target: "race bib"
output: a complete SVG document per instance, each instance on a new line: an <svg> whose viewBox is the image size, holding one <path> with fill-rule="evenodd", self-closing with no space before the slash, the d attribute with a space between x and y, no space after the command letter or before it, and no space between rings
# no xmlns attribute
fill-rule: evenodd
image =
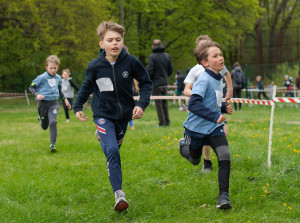
<svg viewBox="0 0 300 223"><path fill-rule="evenodd" d="M221 106L223 101L223 92L221 91L215 90L217 102L218 107L219 106Z"/></svg>
<svg viewBox="0 0 300 223"><path fill-rule="evenodd" d="M65 85L62 86L62 91L67 91L67 86Z"/></svg>
<svg viewBox="0 0 300 223"><path fill-rule="evenodd" d="M107 91L113 91L114 89L113 84L110 78L106 77L104 78L100 78L96 80L96 82L100 91L100 92Z"/></svg>
<svg viewBox="0 0 300 223"><path fill-rule="evenodd" d="M48 83L50 86L51 87L55 87L56 85L56 80L54 79L48 79Z"/></svg>

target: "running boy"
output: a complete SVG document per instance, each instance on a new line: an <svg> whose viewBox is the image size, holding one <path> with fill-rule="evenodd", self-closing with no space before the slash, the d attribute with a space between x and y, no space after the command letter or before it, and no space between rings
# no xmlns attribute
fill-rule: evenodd
<svg viewBox="0 0 300 223"><path fill-rule="evenodd" d="M33 80L29 90L32 94L36 96L36 100L38 100L38 107L39 119L41 127L45 130L50 126L50 152L53 153L57 152L55 145L57 137L57 118L59 107L57 100L60 96L64 101L64 102L69 109L71 109L71 106L61 91L61 85L62 81L60 76L57 73L59 66L60 62L59 58L55 55L50 55L46 60L46 72L40 75Z"/></svg>
<svg viewBox="0 0 300 223"><path fill-rule="evenodd" d="M224 59L219 44L211 41L208 41L196 46L194 50L194 54L199 64L205 67L205 72L200 75L193 87L188 109L190 111L186 120L184 123L185 131L185 137L186 145L181 145L180 150L181 155L194 165L199 165L201 158L203 145L209 145L212 147L218 158L219 168L218 178L219 182L219 195L218 202L216 207L222 209L227 209L231 208L228 192L229 187L230 165L230 154L227 140L225 136L223 127L224 125L225 117L222 113L232 114L232 108L230 104L226 102L222 102L223 91L222 82L222 77L219 73L224 67Z"/></svg>
<svg viewBox="0 0 300 223"><path fill-rule="evenodd" d="M107 168L110 181L115 197L115 203L114 210L118 211L122 211L127 209L129 205L125 198L125 194L122 190L122 175L120 151L119 150L125 135L128 123L132 119L138 119L142 118L145 109L150 102L150 97L152 89L152 83L145 68L136 57L127 53L124 47L124 37L125 31L124 27L111 21L107 22L103 21L97 28L97 34L99 38L99 44L101 48L98 58L91 61L88 65L85 78L74 104L74 111L78 120L85 121L88 119L82 111L83 104L87 101L90 94L93 93L93 97L91 106L93 111L93 117L99 134L102 149L107 159ZM139 83L140 100L135 105L132 88L133 79L136 79Z"/></svg>
<svg viewBox="0 0 300 223"><path fill-rule="evenodd" d="M72 103L74 96L74 90L75 88L78 92L79 89L74 83L70 77L71 74L69 69L66 69L62 70L62 82L61 87L62 85L62 91L64 95L68 100L72 108ZM66 118L66 122L68 123L70 121L69 110L65 103L63 101L63 106Z"/></svg>
<svg viewBox="0 0 300 223"><path fill-rule="evenodd" d="M205 68L200 64L196 64L190 71L184 81L185 87L184 92L185 96L191 97L192 89L193 85L197 80L201 74L205 71ZM213 169L212 164L210 157L210 146L204 144L203 149L203 159L204 157L202 172L204 173L209 172ZM227 93L225 97L226 101L230 99L232 96L233 92L231 76L229 72L224 65L224 66L223 70L219 72L224 78L226 82L227 86ZM195 42L196 46L200 44L204 41L212 41L210 37L207 35L201 35L199 36L198 36ZM224 129L226 137L227 137L228 131L228 126L226 122L224 125ZM184 143L184 139L181 139L181 143Z"/></svg>

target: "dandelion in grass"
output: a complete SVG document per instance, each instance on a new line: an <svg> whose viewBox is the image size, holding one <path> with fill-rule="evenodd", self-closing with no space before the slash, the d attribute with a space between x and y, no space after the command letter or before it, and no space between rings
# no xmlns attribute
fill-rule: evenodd
<svg viewBox="0 0 300 223"><path fill-rule="evenodd" d="M268 186L269 186L269 183L265 184Z"/></svg>
<svg viewBox="0 0 300 223"><path fill-rule="evenodd" d="M251 129L247 130L250 132L251 132Z"/></svg>
<svg viewBox="0 0 300 223"><path fill-rule="evenodd" d="M146 136L148 136L147 132L145 135Z"/></svg>
<svg viewBox="0 0 300 223"><path fill-rule="evenodd" d="M199 180L195 179L195 182L198 183L198 181Z"/></svg>
<svg viewBox="0 0 300 223"><path fill-rule="evenodd" d="M287 206L287 204L285 203L283 203L283 206Z"/></svg>
<svg viewBox="0 0 300 223"><path fill-rule="evenodd" d="M300 150L293 149L294 154L295 153L299 153L300 151Z"/></svg>
<svg viewBox="0 0 300 223"><path fill-rule="evenodd" d="M293 163L294 166L296 163Z"/></svg>
<svg viewBox="0 0 300 223"><path fill-rule="evenodd" d="M249 157L248 155L248 159L251 159L250 155Z"/></svg>
<svg viewBox="0 0 300 223"><path fill-rule="evenodd" d="M289 205L288 208L290 211L292 209Z"/></svg>
<svg viewBox="0 0 300 223"><path fill-rule="evenodd" d="M253 127L253 124L251 122L250 126Z"/></svg>
<svg viewBox="0 0 300 223"><path fill-rule="evenodd" d="M239 154L236 154L236 157L239 157Z"/></svg>
<svg viewBox="0 0 300 223"><path fill-rule="evenodd" d="M254 199L252 198L254 197L249 197L250 200Z"/></svg>
<svg viewBox="0 0 300 223"><path fill-rule="evenodd" d="M212 159L215 159L215 156L212 156Z"/></svg>
<svg viewBox="0 0 300 223"><path fill-rule="evenodd" d="M91 163L90 163L91 166L95 164Z"/></svg>
<svg viewBox="0 0 300 223"><path fill-rule="evenodd" d="M266 129L267 128L263 128L264 132Z"/></svg>

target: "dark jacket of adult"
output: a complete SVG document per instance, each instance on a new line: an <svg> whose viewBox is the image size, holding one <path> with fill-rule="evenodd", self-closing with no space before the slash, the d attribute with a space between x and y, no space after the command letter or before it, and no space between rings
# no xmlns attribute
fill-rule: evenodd
<svg viewBox="0 0 300 223"><path fill-rule="evenodd" d="M132 111L135 105L140 106L144 111L150 102L150 97L152 89L152 83L146 70L139 60L135 56L128 54L124 47L113 66L105 57L105 50L100 50L99 57L89 62L86 72L85 79L78 93L74 106L74 112L81 111L84 103L88 100L90 94L94 94L91 105L93 112L93 118L106 118L112 120L132 120ZM133 98L133 92L132 87L133 79L135 79L139 82L140 92L140 99L136 104Z"/></svg>
<svg viewBox="0 0 300 223"><path fill-rule="evenodd" d="M173 72L173 66L171 60L171 58L169 54L165 52L165 47L162 45L153 48L152 51L153 52L149 57L147 70L153 83L153 87L165 86L168 85L168 76L170 76Z"/></svg>
<svg viewBox="0 0 300 223"><path fill-rule="evenodd" d="M243 85L241 84L237 84L235 81L234 76L237 70L243 71L242 70L240 66L235 66L231 72L232 86L234 89L242 89L243 87Z"/></svg>

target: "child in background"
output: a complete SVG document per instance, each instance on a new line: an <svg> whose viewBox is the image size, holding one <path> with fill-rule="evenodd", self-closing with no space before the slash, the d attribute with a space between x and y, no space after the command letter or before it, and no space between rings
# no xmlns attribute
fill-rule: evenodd
<svg viewBox="0 0 300 223"><path fill-rule="evenodd" d="M60 96L63 100L68 109L71 109L71 106L61 91L61 85L62 81L60 76L57 73L59 66L60 62L59 58L55 55L50 55L46 60L46 67L45 65L46 72L38 76L33 80L29 90L32 94L36 96L36 100L38 100L38 108L39 118L40 124L43 130L46 130L50 125L50 152L53 153L57 152L55 144L57 137L57 118L59 107L57 100Z"/></svg>
<svg viewBox="0 0 300 223"><path fill-rule="evenodd" d="M74 110L77 118L81 121L87 121L88 117L82 112L83 105L88 99L90 94L93 93L93 97L91 106L102 149L107 159L107 168L110 181L115 197L114 211L126 211L129 205L125 198L125 194L122 189L122 173L120 152L120 148L126 132L129 120L142 118L144 111L150 102L150 97L152 90L152 83L145 68L139 60L134 56L127 53L124 47L124 39L125 31L124 27L114 22L110 21L108 22L102 22L97 29L97 34L99 38L99 44L101 48L98 58L89 62L86 72L85 80L80 89L74 104ZM134 103L132 86L133 79L136 79L139 83L140 100Z"/></svg>
<svg viewBox="0 0 300 223"><path fill-rule="evenodd" d="M269 91L268 94L269 92L269 97L272 101L273 96L274 82L275 81L271 81L271 82L268 87Z"/></svg>
<svg viewBox="0 0 300 223"><path fill-rule="evenodd" d="M264 86L262 80L262 76L258 75L256 78L257 83L258 95L257 94L258 98L258 99L262 100L263 98L263 97L267 100L268 100L268 96L266 94L264 90Z"/></svg>
<svg viewBox="0 0 300 223"><path fill-rule="evenodd" d="M72 101L74 97L74 88L78 91L79 89L74 83L71 79L70 76L71 74L69 69L66 69L62 70L62 75L63 79L62 81L61 88L62 92L64 95L68 100L71 106L71 110L72 108ZM66 122L68 123L70 121L69 110L63 100L63 106L66 118Z"/></svg>
<svg viewBox="0 0 300 223"><path fill-rule="evenodd" d="M219 195L218 202L216 207L222 209L227 209L232 208L229 199L229 194L230 160L230 154L227 140L224 131L224 122L226 118L222 113L232 114L232 108L230 104L226 102L222 102L223 92L222 76L219 72L224 68L224 59L218 43L211 41L205 41L195 47L194 54L199 64L205 67L205 72L201 74L193 86L188 108L190 112L184 124L185 130L185 138L184 143L180 143L180 154L194 165L198 165L201 161L202 149L203 145L210 145L216 154L218 159L219 169L218 177L219 183Z"/></svg>
<svg viewBox="0 0 300 223"><path fill-rule="evenodd" d="M134 96L138 96L139 92L138 82L134 79L133 82L133 88ZM131 130L135 130L135 127L133 121L134 120L130 120L128 123L130 127Z"/></svg>

